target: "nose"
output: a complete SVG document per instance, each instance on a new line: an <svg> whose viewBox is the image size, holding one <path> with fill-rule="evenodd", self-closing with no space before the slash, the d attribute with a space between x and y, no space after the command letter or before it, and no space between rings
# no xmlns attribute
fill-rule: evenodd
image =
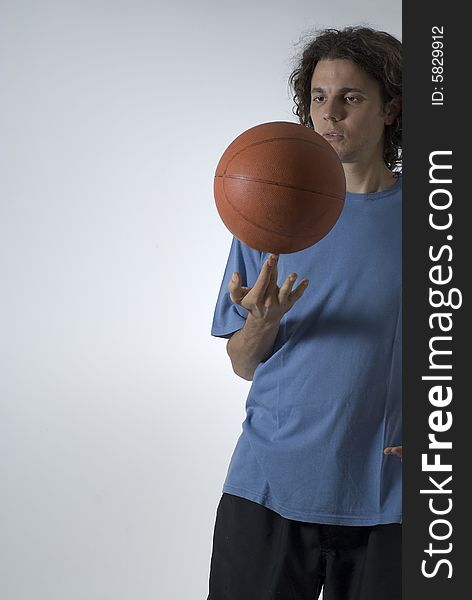
<svg viewBox="0 0 472 600"><path fill-rule="evenodd" d="M332 121L337 122L342 118L340 105L336 104L334 100L330 101L327 101L324 106L323 117L326 121Z"/></svg>

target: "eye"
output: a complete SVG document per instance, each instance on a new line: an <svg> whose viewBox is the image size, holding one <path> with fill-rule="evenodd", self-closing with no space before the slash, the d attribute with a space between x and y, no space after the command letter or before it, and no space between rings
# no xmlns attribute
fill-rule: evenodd
<svg viewBox="0 0 472 600"><path fill-rule="evenodd" d="M324 96L316 96L312 98L312 102L316 103L320 103L324 98Z"/></svg>
<svg viewBox="0 0 472 600"><path fill-rule="evenodd" d="M346 96L345 99L346 100L350 103L357 103L361 101L361 99L355 96Z"/></svg>

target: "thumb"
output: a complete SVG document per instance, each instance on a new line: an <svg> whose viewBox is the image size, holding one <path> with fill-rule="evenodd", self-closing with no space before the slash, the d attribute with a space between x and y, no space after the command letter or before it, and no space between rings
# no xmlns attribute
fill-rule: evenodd
<svg viewBox="0 0 472 600"><path fill-rule="evenodd" d="M228 284L228 292L229 290L231 300L235 303L239 303L245 295L242 289L239 273L234 272Z"/></svg>

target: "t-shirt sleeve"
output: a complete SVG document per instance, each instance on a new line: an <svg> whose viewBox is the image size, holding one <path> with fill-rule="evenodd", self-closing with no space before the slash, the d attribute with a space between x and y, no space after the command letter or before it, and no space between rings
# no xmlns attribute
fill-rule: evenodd
<svg viewBox="0 0 472 600"><path fill-rule="evenodd" d="M241 277L243 286L252 287L258 277L265 253L260 252L251 248L235 237L233 237L229 255L219 293L215 309L211 330L211 335L218 337L229 338L231 334L243 327L247 316L247 311L239 305L232 302L227 287L233 272L238 272Z"/></svg>

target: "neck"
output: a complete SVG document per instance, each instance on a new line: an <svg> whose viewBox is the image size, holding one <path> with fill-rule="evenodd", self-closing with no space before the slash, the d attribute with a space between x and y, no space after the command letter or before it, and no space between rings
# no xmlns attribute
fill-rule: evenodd
<svg viewBox="0 0 472 600"><path fill-rule="evenodd" d="M383 162L375 163L370 162L365 164L359 162L343 163L347 187L347 191L353 193L370 193L383 191L391 186L395 183L396 179L392 172L386 166Z"/></svg>

